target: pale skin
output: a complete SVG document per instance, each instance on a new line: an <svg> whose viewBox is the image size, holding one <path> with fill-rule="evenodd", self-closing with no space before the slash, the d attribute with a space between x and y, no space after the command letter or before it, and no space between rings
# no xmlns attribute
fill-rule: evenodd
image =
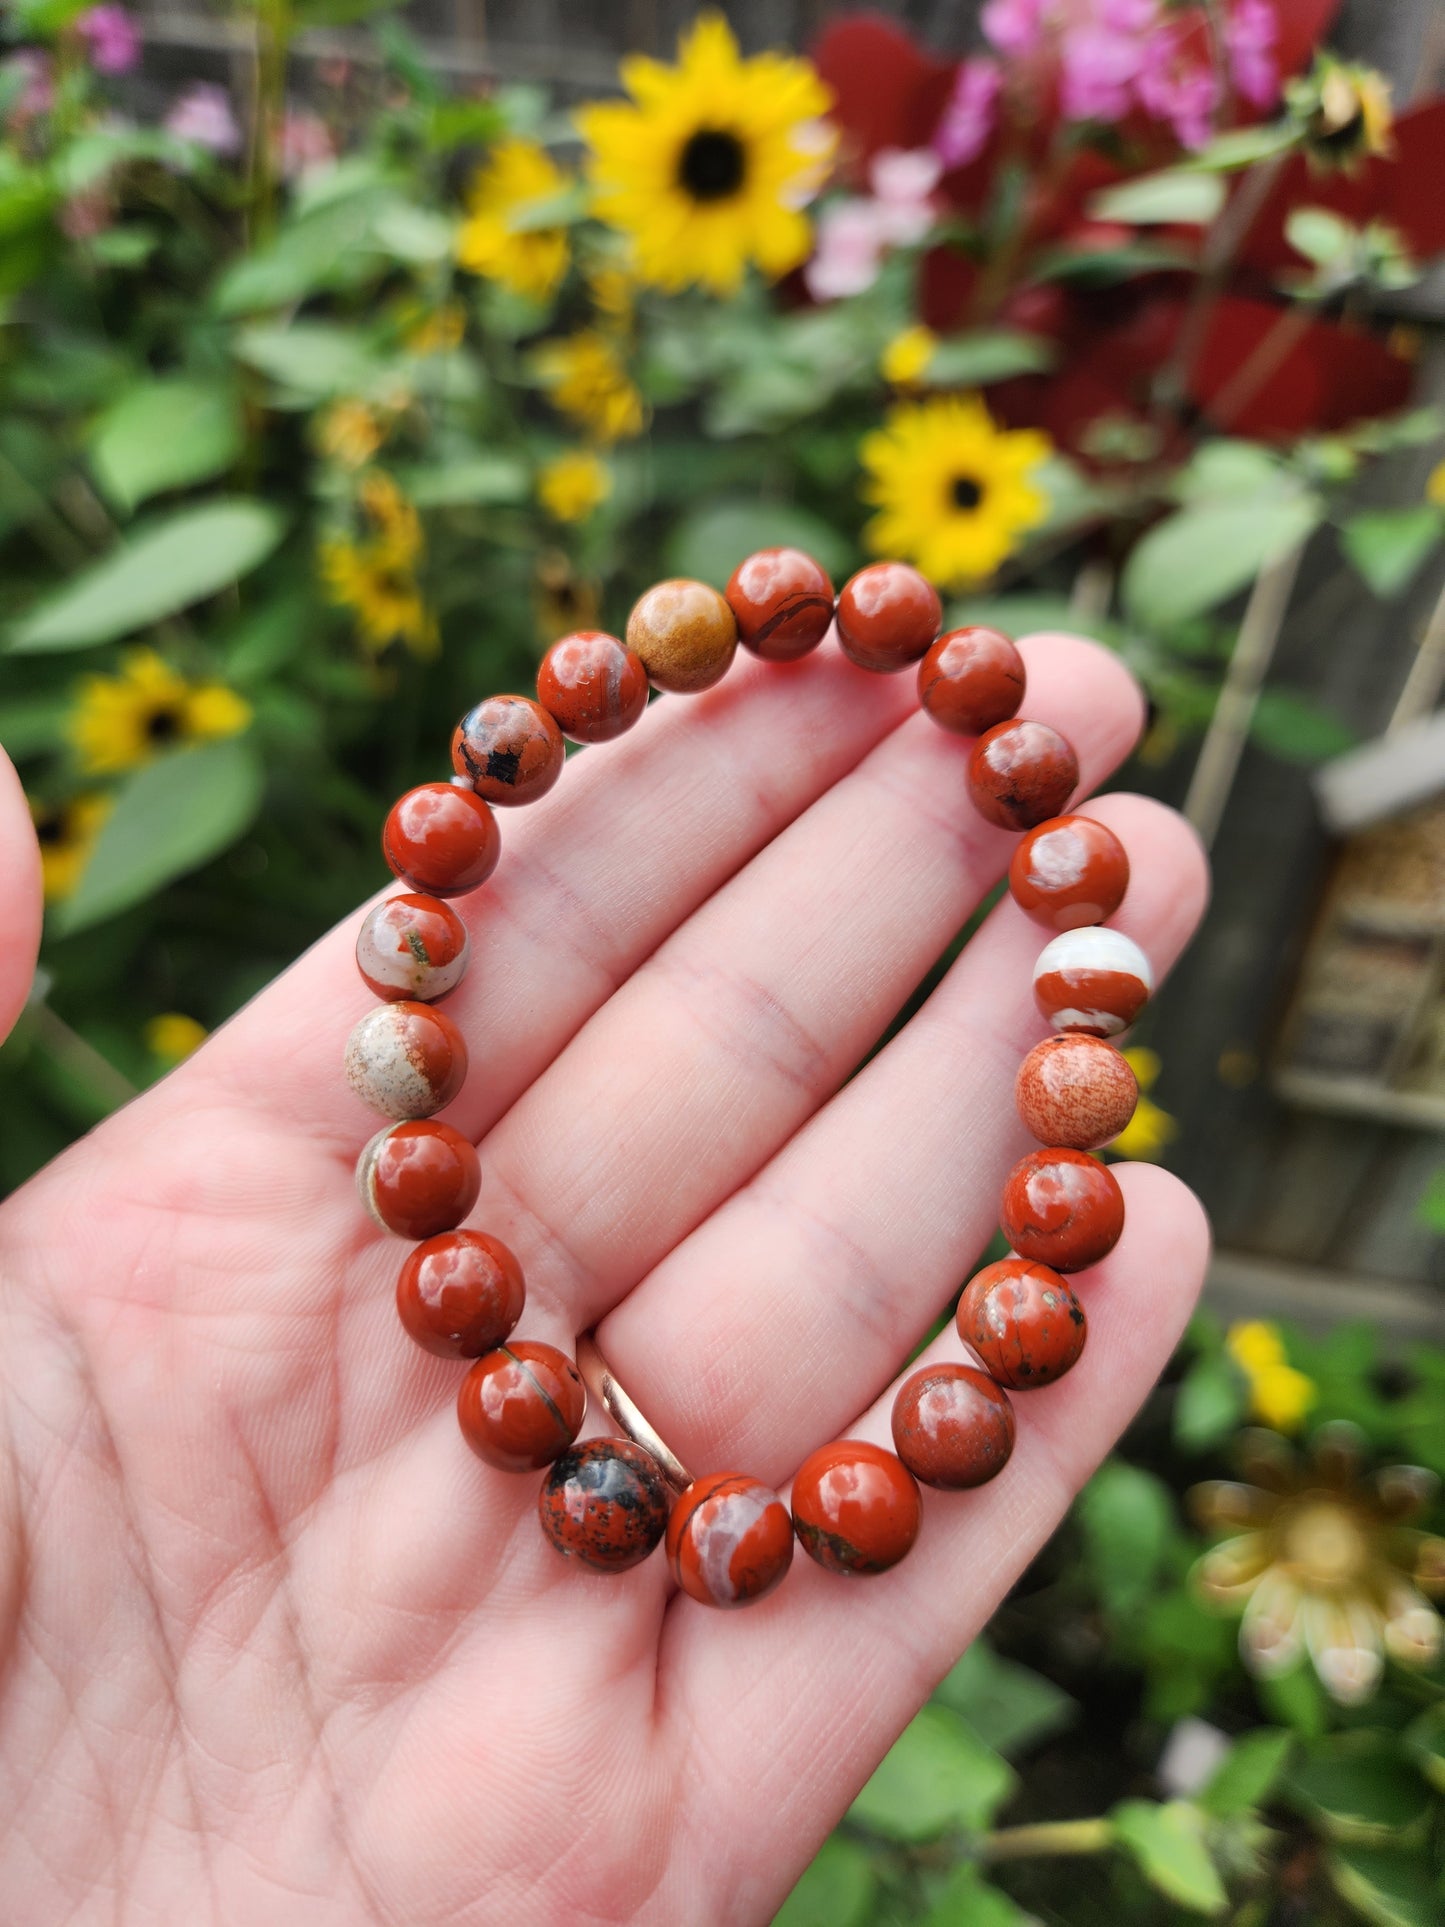
<svg viewBox="0 0 1445 1927"><path fill-rule="evenodd" d="M1204 1270L1208 1235L1198 1204L1162 1169L1119 1166L1129 1220L1116 1252L1078 1282L1091 1324L1087 1351L1067 1380L1016 1398L1019 1444L1002 1477L973 1494L926 1493L920 1542L892 1574L845 1581L799 1557L768 1601L725 1615L674 1593L659 1555L624 1577L596 1577L559 1558L537 1531L538 1477L496 1473L468 1452L453 1414L461 1365L422 1354L398 1327L392 1293L405 1246L364 1217L351 1172L374 1122L342 1080L344 1041L371 1001L351 961L358 915L329 934L184 1065L50 1166L0 1212L0 1916L17 1922L388 1923L404 1926L765 1923L895 1736L992 1612L1140 1403L1182 1332ZM447 1006L470 1040L472 1075L446 1117L480 1143L483 1191L472 1220L518 1252L529 1286L520 1334L568 1348L592 1326L619 1378L693 1471L743 1469L782 1487L812 1448L841 1435L887 1442L893 1384L992 1232L1001 1178L1030 1143L1011 1106L1016 1063L1044 1031L1028 983L1044 934L1005 899L904 1031L849 1077L1006 862L1014 839L980 822L965 799L966 747L918 714L912 677L858 672L831 645L795 666L740 661L717 690L658 703L627 738L576 758L548 799L503 815L504 859L491 884L459 905L472 930L472 967ZM1206 867L1187 827L1146 799L1114 794L1089 807L1124 837L1134 874L1118 923L1167 971L1203 911ZM1027 713L1067 731L1091 788L1128 754L1143 712L1125 670L1090 643L1030 638ZM0 833L0 1017L12 1018L29 985L39 913L38 864L18 786L6 765ZM932 1354L964 1356L951 1329Z"/></svg>

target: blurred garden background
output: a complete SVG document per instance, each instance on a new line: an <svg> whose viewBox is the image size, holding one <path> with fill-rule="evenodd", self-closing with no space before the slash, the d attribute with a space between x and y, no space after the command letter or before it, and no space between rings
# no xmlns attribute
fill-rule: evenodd
<svg viewBox="0 0 1445 1927"><path fill-rule="evenodd" d="M383 877L376 838L388 797L433 775L450 720L488 691L529 687L546 644L577 626L620 628L639 589L666 572L722 582L752 548L794 542L841 579L875 553L909 558L939 585L951 620L1082 629L1125 656L1150 692L1151 725L1122 781L1183 806L1213 848L1218 896L1201 939L1132 1042L1147 1100L1113 1154L1164 1159L1201 1191L1220 1240L1204 1310L1157 1393L1063 1530L897 1746L781 1914L787 1927L1231 1920L1243 1927L1445 1921L1445 1538L1445 1147L1445 84L1445 12L1431 0L962 0L865 13L812 0L741 0L711 14L657 0L260 0L223 6L10 0L0 29L0 739L21 769L43 850L48 926L35 997L0 1059L0 1181L9 1187L182 1057Z"/></svg>

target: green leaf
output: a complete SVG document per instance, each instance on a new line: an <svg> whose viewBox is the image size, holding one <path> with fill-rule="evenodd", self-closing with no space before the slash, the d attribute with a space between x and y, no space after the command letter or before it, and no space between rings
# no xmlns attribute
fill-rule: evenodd
<svg viewBox="0 0 1445 1927"><path fill-rule="evenodd" d="M1015 1757L1034 1743L1071 1725L1079 1712L1076 1703L1059 1687L1039 1673L996 1655L983 1638L978 1638L936 1688L933 1698L964 1716L980 1739L1006 1757Z"/></svg>
<svg viewBox="0 0 1445 1927"><path fill-rule="evenodd" d="M1445 1235L1445 1166L1432 1173L1415 1208L1414 1216L1418 1222L1437 1234Z"/></svg>
<svg viewBox="0 0 1445 1927"><path fill-rule="evenodd" d="M233 350L240 360L300 396L318 398L364 391L376 377L378 365L365 341L354 331L324 322L298 321L287 326L266 324L246 328L236 338Z"/></svg>
<svg viewBox="0 0 1445 1927"><path fill-rule="evenodd" d="M1326 1862L1331 1880L1342 1898L1366 1920L1380 1927L1439 1927L1441 1916L1441 1896L1426 1859L1394 1848L1354 1846L1335 1849Z"/></svg>
<svg viewBox="0 0 1445 1927"><path fill-rule="evenodd" d="M1052 366L1056 357L1050 343L1040 337L1014 331L981 331L940 340L930 357L924 378L928 386L982 386L1023 374L1042 371Z"/></svg>
<svg viewBox="0 0 1445 1927"><path fill-rule="evenodd" d="M1169 490L1183 504L1207 501L1236 501L1243 496L1256 497L1291 486L1289 475L1273 452L1249 440L1221 437L1202 443L1182 469L1173 478Z"/></svg>
<svg viewBox="0 0 1445 1927"><path fill-rule="evenodd" d="M1294 1735L1283 1729L1257 1728L1238 1739L1213 1774L1200 1797L1199 1805L1216 1818L1229 1818L1264 1804L1281 1773L1295 1744Z"/></svg>
<svg viewBox="0 0 1445 1927"><path fill-rule="evenodd" d="M29 652L80 648L121 638L220 591L253 569L275 549L285 530L279 512L254 500L222 499L172 513L127 537L102 559L78 573L65 587L45 599L11 628L9 648Z"/></svg>
<svg viewBox="0 0 1445 1927"><path fill-rule="evenodd" d="M923 1916L918 1927L1029 1927L1034 1917L1023 1912L1009 1896L987 1883L974 1866L966 1864L956 1869Z"/></svg>
<svg viewBox="0 0 1445 1927"><path fill-rule="evenodd" d="M1226 1357L1214 1356L1197 1359L1179 1385L1173 1412L1173 1434L1176 1444L1189 1451L1203 1451L1217 1444L1235 1430L1244 1417L1247 1405L1247 1390L1241 1376Z"/></svg>
<svg viewBox="0 0 1445 1927"><path fill-rule="evenodd" d="M1011 1767L976 1736L966 1722L946 1707L929 1704L910 1723L850 1808L853 1821L898 1842L928 1841L951 1829L982 1830L1018 1783Z"/></svg>
<svg viewBox="0 0 1445 1927"><path fill-rule="evenodd" d="M1303 127L1288 121L1233 130L1214 137L1210 144L1192 158L1195 167L1224 172L1242 170L1286 151L1302 139Z"/></svg>
<svg viewBox="0 0 1445 1927"><path fill-rule="evenodd" d="M862 1846L837 1833L829 1838L773 1919L773 1927L863 1927L871 1915L877 1883L872 1861Z"/></svg>
<svg viewBox="0 0 1445 1927"><path fill-rule="evenodd" d="M1140 176L1093 195L1088 207L1094 219L1131 224L1208 224L1216 218L1225 203L1225 184L1209 172L1180 168Z"/></svg>
<svg viewBox="0 0 1445 1927"><path fill-rule="evenodd" d="M140 383L121 394L99 420L90 439L90 462L100 487L113 503L128 512L153 494L207 479L228 468L238 457L243 442L235 395L224 385L179 377Z"/></svg>
<svg viewBox="0 0 1445 1927"><path fill-rule="evenodd" d="M1153 1475L1122 1460L1109 1460L1097 1472L1076 1501L1076 1515L1084 1537L1090 1573L1111 1616L1120 1621L1136 1611L1150 1592L1163 1562L1174 1527L1173 1505L1168 1489Z"/></svg>
<svg viewBox="0 0 1445 1927"><path fill-rule="evenodd" d="M1347 557L1378 597L1391 599L1408 586L1445 531L1440 511L1427 503L1400 508L1361 511L1349 518L1341 527L1341 543Z"/></svg>
<svg viewBox="0 0 1445 1927"><path fill-rule="evenodd" d="M1333 211L1321 206L1301 206L1291 209L1286 218L1285 233L1290 245L1318 266L1328 267L1346 256L1358 241L1358 229Z"/></svg>
<svg viewBox="0 0 1445 1927"><path fill-rule="evenodd" d="M494 451L441 464L419 465L398 470L397 480L418 508L436 508L526 501L531 492L531 471L521 457Z"/></svg>
<svg viewBox="0 0 1445 1927"><path fill-rule="evenodd" d="M1316 1742L1290 1773L1286 1786L1298 1804L1314 1816L1335 1840L1371 1845L1398 1842L1403 1833L1423 1828L1431 1807L1430 1794L1418 1771L1393 1738L1374 1731L1337 1734Z"/></svg>
<svg viewBox="0 0 1445 1927"><path fill-rule="evenodd" d="M54 921L62 935L85 929L152 895L179 876L199 867L233 843L251 823L260 805L264 783L264 770L252 745L233 739L169 754L135 771L117 793L114 809L105 822L76 892L61 905Z"/></svg>
<svg viewBox="0 0 1445 1927"><path fill-rule="evenodd" d="M666 547L666 565L672 573L705 581L722 589L738 563L758 548L793 545L811 554L836 580L848 573L853 557L848 543L834 528L806 510L785 502L776 504L751 499L710 501L689 514L675 527Z"/></svg>
<svg viewBox="0 0 1445 1927"><path fill-rule="evenodd" d="M1161 1805L1143 1800L1130 1800L1116 1807L1110 1816L1121 1844L1127 1848L1150 1883L1175 1903L1193 1912L1213 1917L1224 1911L1229 1899L1205 1844L1203 1820L1197 1808L1184 1800Z"/></svg>
<svg viewBox="0 0 1445 1927"><path fill-rule="evenodd" d="M1423 1713L1405 1730L1405 1743L1420 1770L1438 1792L1445 1793L1445 1701L1440 1701Z"/></svg>
<svg viewBox="0 0 1445 1927"><path fill-rule="evenodd" d="M72 706L69 692L57 692L50 695L23 698L0 706L0 744L13 761L55 749L63 741L65 722Z"/></svg>
<svg viewBox="0 0 1445 1927"><path fill-rule="evenodd" d="M1327 1729L1331 1713L1326 1697L1312 1668L1306 1663L1301 1663L1288 1672L1271 1678L1260 1678L1255 1683L1255 1690L1272 1717L1287 1724L1299 1735L1308 1740L1319 1739Z"/></svg>
<svg viewBox="0 0 1445 1927"><path fill-rule="evenodd" d="M1135 621L1145 629L1162 628L1205 612L1249 585L1261 569L1304 541L1322 519L1322 506L1313 495L1284 493L1231 502L1210 502L1184 508L1152 528L1135 547L1125 567L1122 582L1123 598Z"/></svg>
<svg viewBox="0 0 1445 1927"><path fill-rule="evenodd" d="M1303 696L1279 687L1261 692L1249 724L1252 740L1285 760L1311 764L1339 754L1356 744L1357 736L1339 717Z"/></svg>

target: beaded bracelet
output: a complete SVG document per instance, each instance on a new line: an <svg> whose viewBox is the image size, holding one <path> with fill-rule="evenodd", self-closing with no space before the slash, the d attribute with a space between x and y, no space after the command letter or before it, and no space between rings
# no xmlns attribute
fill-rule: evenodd
<svg viewBox="0 0 1445 1927"><path fill-rule="evenodd" d="M1102 1260L1122 1234L1124 1202L1113 1173L1090 1154L1122 1132L1138 1100L1134 1072L1109 1039L1133 1023L1153 987L1148 959L1126 935L1101 926L1124 898L1130 867L1120 840L1100 822L1064 811L1080 775L1072 746L1050 726L1016 717L1025 691L1025 666L1012 640L987 627L940 632L942 607L929 582L906 564L883 561L854 574L837 597L822 566L795 548L772 548L741 562L723 594L689 579L656 584L633 607L623 640L592 630L563 637L545 654L536 697L488 696L462 717L452 737L453 777L403 794L385 820L382 852L405 889L366 916L356 946L361 975L383 1003L358 1022L346 1046L346 1076L361 1098L391 1120L361 1151L357 1177L362 1198L379 1225L419 1244L402 1265L395 1296L403 1328L428 1352L472 1360L457 1397L462 1434L489 1466L516 1472L547 1469L538 1504L543 1533L558 1550L597 1572L626 1572L666 1540L666 1559L681 1589L708 1605L731 1608L765 1596L786 1574L796 1539L825 1570L857 1575L887 1571L913 1546L922 1516L918 1482L957 1491L997 1477L1014 1448L1013 1393L1053 1383L1074 1366L1084 1347L1087 1319L1067 1276ZM956 1328L979 1364L928 1364L904 1380L892 1409L893 1453L856 1438L823 1445L796 1472L789 1507L761 1481L733 1472L693 1477L628 1399L588 1335L578 1340L578 1363L548 1344L511 1337L526 1304L522 1267L503 1242L461 1226L480 1194L476 1147L433 1115L459 1093L468 1059L461 1031L435 1005L465 972L469 937L449 902L490 877L501 845L493 807L527 804L548 792L562 772L565 742L600 744L633 726L654 689L693 694L719 682L741 644L766 661L794 661L816 647L834 624L842 653L862 668L891 673L917 662L920 705L944 730L974 739L967 780L973 804L990 823L1024 833L1009 863L1009 890L1022 911L1054 933L1034 965L1034 998L1056 1033L1030 1050L1017 1074L1016 1108L1042 1147L1017 1162L1004 1184L999 1223L1014 1255L984 1267L964 1288ZM590 1388L624 1435L577 1442Z"/></svg>

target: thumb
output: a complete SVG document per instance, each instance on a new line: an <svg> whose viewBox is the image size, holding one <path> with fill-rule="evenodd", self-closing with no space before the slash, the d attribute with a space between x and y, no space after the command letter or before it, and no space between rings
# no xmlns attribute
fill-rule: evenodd
<svg viewBox="0 0 1445 1927"><path fill-rule="evenodd" d="M0 1040L9 1033L26 1001L33 980L41 933L42 899L40 853L22 784L8 757L0 749Z"/></svg>

